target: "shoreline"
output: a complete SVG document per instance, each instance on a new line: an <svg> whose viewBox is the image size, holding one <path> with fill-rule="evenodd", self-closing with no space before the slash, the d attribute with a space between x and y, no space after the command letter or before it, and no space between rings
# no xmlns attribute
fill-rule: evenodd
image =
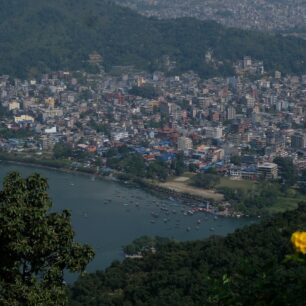
<svg viewBox="0 0 306 306"><path fill-rule="evenodd" d="M75 170L64 166L56 167L57 166L46 165L42 164L39 160L32 160L30 161L14 159L7 156L0 156L0 163L6 163L29 167L36 168L44 169L54 171L71 174L81 175L89 177L93 177L103 180L119 182L129 182L137 185L146 189L149 189L171 195L175 195L189 199L193 199L196 201L209 201L213 203L220 202L207 197L202 196L198 194L194 194L186 192L176 190L172 188L166 186L161 183L155 183L145 179L130 176L124 173L116 173L112 176L105 176L95 172L88 172L76 169ZM51 163L54 160L50 160Z"/></svg>
<svg viewBox="0 0 306 306"><path fill-rule="evenodd" d="M80 175L88 177L95 177L96 179L117 182L126 186L128 182L130 186L133 185L142 188L147 192L150 192L160 196L165 196L171 198L173 197L179 200L190 202L189 204L193 204L206 202L210 202L214 206L219 202L208 198L195 194L179 191L163 186L159 183L150 182L149 180L139 178L131 177L123 173L118 173L113 176L104 176L98 173L92 172L92 173L84 171L79 170L75 170L64 166L56 167L57 166L44 165L37 160L25 161L24 159L23 161L1 155L0 158L0 163L6 164L18 165L33 168L46 169L44 170L57 171L63 173L76 175ZM233 216L227 215L228 218Z"/></svg>

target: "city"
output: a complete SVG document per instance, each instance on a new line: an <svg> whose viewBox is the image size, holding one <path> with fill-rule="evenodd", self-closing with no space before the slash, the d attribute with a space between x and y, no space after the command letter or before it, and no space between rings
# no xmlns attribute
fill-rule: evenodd
<svg viewBox="0 0 306 306"><path fill-rule="evenodd" d="M31 162L83 171L93 174L110 176L121 174L124 179L143 178L165 183L158 186L183 193L198 194L197 189L182 183L189 180L184 175L185 170L191 173L213 173L228 180L258 181L280 179L278 165L273 162L278 157L292 159L301 176L306 167L306 137L304 130L306 91L306 76L283 76L278 70L272 75L266 73L262 62L246 56L234 65L236 75L226 78L200 79L193 71L175 76L167 76L162 72L149 73L138 71L130 66L117 66L109 73L104 72L101 55L93 52L89 58L91 65L100 69L98 73L75 72L63 71L44 75L38 80L11 80L8 75L0 78L0 89L2 113L0 145L3 159ZM214 186L206 187L200 196L223 203L223 208L228 206L220 194L208 193ZM207 52L205 61L213 61L213 55ZM167 180L176 176L179 178L171 182Z"/></svg>
<svg viewBox="0 0 306 306"><path fill-rule="evenodd" d="M306 306L306 14L306 0L81 0L0 0L0 246L0 306Z"/></svg>

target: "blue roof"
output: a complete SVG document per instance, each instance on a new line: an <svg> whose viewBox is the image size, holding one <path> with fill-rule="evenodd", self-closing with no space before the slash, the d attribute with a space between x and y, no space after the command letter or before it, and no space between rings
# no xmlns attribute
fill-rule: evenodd
<svg viewBox="0 0 306 306"><path fill-rule="evenodd" d="M171 153L164 153L162 154L156 158L163 161L168 161L174 159L176 155L177 154Z"/></svg>
<svg viewBox="0 0 306 306"><path fill-rule="evenodd" d="M137 147L133 149L138 153L142 154L146 153L146 148L142 147Z"/></svg>
<svg viewBox="0 0 306 306"><path fill-rule="evenodd" d="M161 146L166 145L170 145L173 143L169 140L163 140L159 142L160 147Z"/></svg>

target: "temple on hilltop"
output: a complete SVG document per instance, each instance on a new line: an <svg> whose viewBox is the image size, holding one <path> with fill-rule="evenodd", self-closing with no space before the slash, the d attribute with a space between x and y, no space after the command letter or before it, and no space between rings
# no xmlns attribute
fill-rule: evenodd
<svg viewBox="0 0 306 306"><path fill-rule="evenodd" d="M100 64L103 60L102 56L99 53L95 51L90 54L89 55L89 63L92 64Z"/></svg>

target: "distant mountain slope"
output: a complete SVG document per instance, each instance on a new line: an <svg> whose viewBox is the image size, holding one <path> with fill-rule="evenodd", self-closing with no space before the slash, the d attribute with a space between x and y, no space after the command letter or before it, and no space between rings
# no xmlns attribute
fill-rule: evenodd
<svg viewBox="0 0 306 306"><path fill-rule="evenodd" d="M147 16L156 16L163 19L187 17L193 17L202 20L214 20L226 26L236 27L246 29L253 29L273 31L296 31L296 29L305 29L306 25L306 2L303 0L248 0L160 0L114 0L120 5L126 6L138 11Z"/></svg>
<svg viewBox="0 0 306 306"><path fill-rule="evenodd" d="M8 74L24 77L40 72L61 69L78 69L85 65L89 54L95 50L103 56L106 68L116 65L130 64L143 69L163 69L165 54L177 62L176 71L181 71L193 69L203 76L231 73L231 64L245 55L264 60L268 69L278 69L284 72L306 73L306 42L295 38L284 38L280 36L272 36L261 33L227 29L212 22L203 22L192 19L186 19L163 21L143 17L128 9L123 8L104 0L9 0L0 0L1 9L0 14L0 74ZM223 61L224 65L212 66L205 63L204 56L208 49L213 49L216 58Z"/></svg>
<svg viewBox="0 0 306 306"><path fill-rule="evenodd" d="M261 306L305 306L306 266L306 256L301 260L287 260L285 256L295 254L290 242L290 237L293 232L306 229L306 208L304 204L298 210L279 215L261 223L237 231L224 238L215 236L202 241L184 242L172 242L161 245L156 254L147 254L142 259L126 260L121 263L115 262L104 272L99 271L80 278L71 288L70 306L104 306L127 305L162 306L214 306L218 305L231 306L237 305L246 306L254 305Z"/></svg>

